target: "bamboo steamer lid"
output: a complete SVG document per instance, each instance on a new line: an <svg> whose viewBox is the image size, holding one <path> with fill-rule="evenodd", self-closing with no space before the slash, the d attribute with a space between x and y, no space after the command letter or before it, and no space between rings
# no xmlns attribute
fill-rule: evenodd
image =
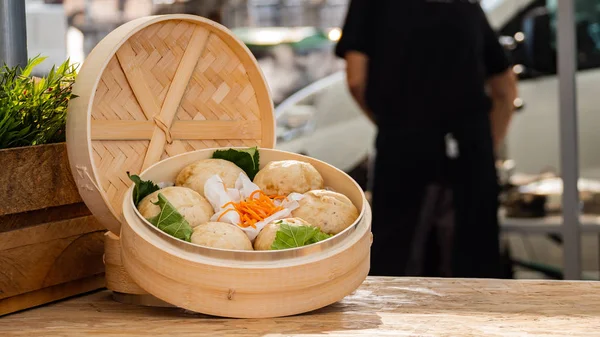
<svg viewBox="0 0 600 337"><path fill-rule="evenodd" d="M255 59L246 46L224 27L206 19L190 15L167 15L140 18L124 24L105 37L91 52L80 69L73 91L78 97L70 101L67 125L67 147L73 174L83 200L91 211L108 230L119 236L121 225L123 198L132 183L126 173L137 174L165 158L200 149L235 146L257 146L271 149L275 144L275 122L273 105L266 82Z"/></svg>

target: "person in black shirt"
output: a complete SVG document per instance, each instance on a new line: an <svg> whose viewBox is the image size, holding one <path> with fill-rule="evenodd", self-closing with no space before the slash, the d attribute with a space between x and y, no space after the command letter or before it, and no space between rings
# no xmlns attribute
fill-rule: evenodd
<svg viewBox="0 0 600 337"><path fill-rule="evenodd" d="M473 0L351 0L342 35L336 47L336 54L347 60L347 81L351 94L378 128L372 202L373 211L372 228L374 236L371 259L371 275L398 276L464 277L502 278L497 211L499 190L495 165L495 150L504 140L514 109L516 94L516 80L509 60L478 2Z"/></svg>

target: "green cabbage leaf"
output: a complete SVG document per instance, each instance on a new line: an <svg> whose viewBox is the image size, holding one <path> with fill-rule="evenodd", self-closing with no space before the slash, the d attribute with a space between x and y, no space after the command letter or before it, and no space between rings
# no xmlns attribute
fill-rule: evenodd
<svg viewBox="0 0 600 337"><path fill-rule="evenodd" d="M229 161L235 164L243 170L248 176L252 181L259 170L259 166L260 156L259 151L257 147L254 147L246 149L238 149L216 150L213 154L212 159L221 159Z"/></svg>
<svg viewBox="0 0 600 337"><path fill-rule="evenodd" d="M280 250L296 248L305 246L325 240L333 236L321 231L318 227L306 226L295 226L288 224L283 221L279 221L280 228L276 234L276 237L271 247L271 250Z"/></svg>

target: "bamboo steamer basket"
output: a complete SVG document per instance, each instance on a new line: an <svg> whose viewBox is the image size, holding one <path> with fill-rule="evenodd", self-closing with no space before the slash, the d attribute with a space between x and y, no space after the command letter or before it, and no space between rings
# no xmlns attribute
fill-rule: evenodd
<svg viewBox="0 0 600 337"><path fill-rule="evenodd" d="M264 318L300 314L327 306L340 300L358 288L368 275L371 243L371 213L361 188L348 175L326 163L302 155L275 150L275 125L273 105L266 82L252 54L229 30L205 18L180 14L145 17L126 23L109 34L91 52L81 68L73 91L78 97L70 101L67 128L67 145L72 172L83 200L95 216L108 230L105 243L105 259L107 286L119 301L154 306L173 306L204 314L236 318ZM212 249L180 241L162 232L141 217L132 201L132 184L127 175L127 171L156 182L174 181L179 171L196 160L210 158L216 149L259 146L261 167L273 160L298 160L311 163L321 173L327 186L349 197L361 214L355 223L343 232L318 244L283 251L247 252Z"/></svg>

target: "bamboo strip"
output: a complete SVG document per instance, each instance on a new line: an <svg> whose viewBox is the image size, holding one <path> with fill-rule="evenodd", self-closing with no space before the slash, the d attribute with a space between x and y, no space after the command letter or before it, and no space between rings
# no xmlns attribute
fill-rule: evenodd
<svg viewBox="0 0 600 337"><path fill-rule="evenodd" d="M185 140L219 139L222 140L232 139L255 140L260 139L261 135L261 121L234 120L226 121L205 120L201 121L175 121L170 130L173 140ZM150 140L154 133L155 123L150 121L96 120L91 123L92 126L91 137L93 141L100 140Z"/></svg>
<svg viewBox="0 0 600 337"><path fill-rule="evenodd" d="M166 128L169 128L174 118L179 106L180 102L183 97L188 84L198 60L206 45L210 32L203 27L196 26L192 39L189 44L177 69L174 79L170 86L158 120L165 124ZM150 144L143 162L142 171L155 163L159 161L164 150L165 142L168 137L167 132L156 126L151 139Z"/></svg>
<svg viewBox="0 0 600 337"><path fill-rule="evenodd" d="M135 58L135 53L129 41L126 41L116 53L117 58L121 66L129 84L144 114L148 120L151 120L153 116L160 114L160 106L156 99L156 95L153 95L144 78L143 73L138 63L131 62L131 60Z"/></svg>

